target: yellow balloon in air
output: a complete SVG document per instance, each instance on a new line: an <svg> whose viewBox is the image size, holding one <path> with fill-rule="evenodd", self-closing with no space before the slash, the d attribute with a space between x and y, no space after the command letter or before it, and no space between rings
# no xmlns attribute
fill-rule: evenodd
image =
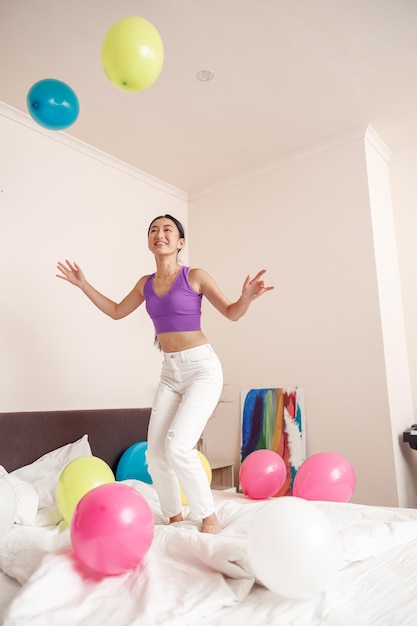
<svg viewBox="0 0 417 626"><path fill-rule="evenodd" d="M136 16L129 16L121 19L112 25L104 37L101 52L101 60L104 71L108 79L118 88L125 91L135 92L144 90L152 85L157 79L162 69L164 58L164 50L162 40L157 30L153 24L144 18Z"/></svg>
<svg viewBox="0 0 417 626"><path fill-rule="evenodd" d="M198 450L198 455L201 463L206 474L206 476L210 485L211 485L212 477L212 470L209 462L207 458L204 454L199 451ZM183 505L186 506L188 503L185 495L181 485L180 484L181 500Z"/></svg>

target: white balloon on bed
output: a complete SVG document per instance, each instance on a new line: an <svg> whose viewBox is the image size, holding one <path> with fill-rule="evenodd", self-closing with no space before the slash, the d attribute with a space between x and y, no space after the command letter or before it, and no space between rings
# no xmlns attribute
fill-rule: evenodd
<svg viewBox="0 0 417 626"><path fill-rule="evenodd" d="M6 478L0 478L0 542L6 534L11 528L15 520L17 508L17 500L15 491Z"/></svg>
<svg viewBox="0 0 417 626"><path fill-rule="evenodd" d="M258 581L270 590L283 597L294 599L307 599L324 590L331 581L338 569L340 558L340 551L337 533L326 515L315 505L301 498L291 496L278 498L265 504L256 515L248 531L247 555L250 565Z"/></svg>

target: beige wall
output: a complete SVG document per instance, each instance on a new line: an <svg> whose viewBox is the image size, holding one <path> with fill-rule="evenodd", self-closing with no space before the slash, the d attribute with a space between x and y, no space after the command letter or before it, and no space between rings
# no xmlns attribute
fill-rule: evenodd
<svg viewBox="0 0 417 626"><path fill-rule="evenodd" d="M153 327L143 307L126 319L115 322L103 315L75 288L55 278L57 260L67 258L77 261L93 284L111 298L120 299L131 289L141 275L154 270L154 260L147 248L147 228L152 218L164 212L173 212L187 223L187 206L185 194L78 142L72 141L63 133L42 130L26 116L0 105L0 162L1 182L0 205L0 279L2 304L0 310L0 410L5 411L144 406L149 406L152 401L160 369L160 356L153 346Z"/></svg>
<svg viewBox="0 0 417 626"><path fill-rule="evenodd" d="M399 504L416 503L416 492L410 469L403 453L405 446L399 439L405 426L413 422L413 408L402 299L392 196L389 174L389 152L371 128L365 137L365 147L373 236L377 273L377 279L384 351L386 375L394 458L394 472L396 476L398 500Z"/></svg>
<svg viewBox="0 0 417 626"><path fill-rule="evenodd" d="M204 328L223 362L226 391L204 435L205 452L213 462L234 460L238 472L240 445L240 392L251 387L301 385L305 391L308 455L323 450L338 452L352 461L359 483L353 500L370 504L415 504L417 464L412 451L400 441L400 434L410 423L411 398L393 403L392 376L397 364L386 353L381 292L381 275L375 255L372 204L370 199L369 158L362 132L292 156L192 198L187 205L187 195L62 134L40 130L28 117L0 104L1 169L0 214L2 307L0 313L0 410L7 411L150 405L158 377L160 357L152 346L153 328L143 308L129 318L115 323L99 313L78 291L55 278L55 262L60 258L77 259L94 285L111 297L122 298L141 274L153 270L153 260L146 248L146 229L153 216L169 210L189 226L184 262L207 269L231 298L238 298L245 275L266 267L268 281L277 288L253 304L247 316L234 325L204 303ZM417 186L414 182L417 156L411 155L390 163L392 199L384 209L394 212L412 395L417 399L417 316L415 247ZM401 368L407 359L403 349ZM397 255L394 237L392 255Z"/></svg>
<svg viewBox="0 0 417 626"><path fill-rule="evenodd" d="M414 403L417 407L417 279L417 253L416 249L417 229L417 151L396 156L390 162L390 176L393 200L395 208L395 226L398 245L398 256L401 273L402 296L404 307L404 315L409 351L409 364L411 383L413 393Z"/></svg>
<svg viewBox="0 0 417 626"><path fill-rule="evenodd" d="M277 288L253 304L247 316L234 326L207 307L204 327L223 361L227 395L232 402L220 404L207 430L205 443L208 456L215 455L219 441L234 445L234 459L238 464L239 454L237 443L240 427L240 388L298 385L304 387L307 424L307 454L330 450L348 457L356 471L358 481L354 501L372 504L397 505L398 498L387 384L364 144L364 137L360 135L344 142L331 144L261 172L193 199L189 204L190 254L193 264L203 266L214 275L222 289L233 298L237 298L245 275L267 267L269 281ZM409 416L404 416L403 427L408 427Z"/></svg>
<svg viewBox="0 0 417 626"><path fill-rule="evenodd" d="M414 149L404 153L396 155L390 160L390 177L394 209L395 225L401 281L402 298L404 310L404 318L408 356L410 381L413 401L413 406L417 408L417 264L417 165L417 149ZM417 489L417 452L404 445L400 448L410 470L409 475L408 486ZM412 423L417 422L416 410L414 410L414 416Z"/></svg>

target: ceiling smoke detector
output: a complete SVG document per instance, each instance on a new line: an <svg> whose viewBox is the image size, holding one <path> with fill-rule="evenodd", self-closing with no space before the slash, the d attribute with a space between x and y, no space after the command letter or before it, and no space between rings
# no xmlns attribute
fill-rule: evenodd
<svg viewBox="0 0 417 626"><path fill-rule="evenodd" d="M198 80L203 82L207 82L213 80L214 76L213 72L209 70L201 70L196 75Z"/></svg>

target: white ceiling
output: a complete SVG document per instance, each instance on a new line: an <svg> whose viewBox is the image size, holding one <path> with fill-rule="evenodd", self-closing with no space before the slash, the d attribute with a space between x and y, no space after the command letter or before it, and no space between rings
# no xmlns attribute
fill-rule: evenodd
<svg viewBox="0 0 417 626"><path fill-rule="evenodd" d="M0 0L0 101L27 114L26 95L33 83L45 78L58 78L71 86L80 100L80 116L66 133L152 175L191 193L197 190L315 144L371 125L394 153L417 143L417 0ZM116 20L131 15L143 16L156 26L164 43L165 56L163 69L157 81L145 91L130 93L118 90L106 77L100 63L101 44L108 29ZM195 75L203 68L216 73L213 82L199 83Z"/></svg>

